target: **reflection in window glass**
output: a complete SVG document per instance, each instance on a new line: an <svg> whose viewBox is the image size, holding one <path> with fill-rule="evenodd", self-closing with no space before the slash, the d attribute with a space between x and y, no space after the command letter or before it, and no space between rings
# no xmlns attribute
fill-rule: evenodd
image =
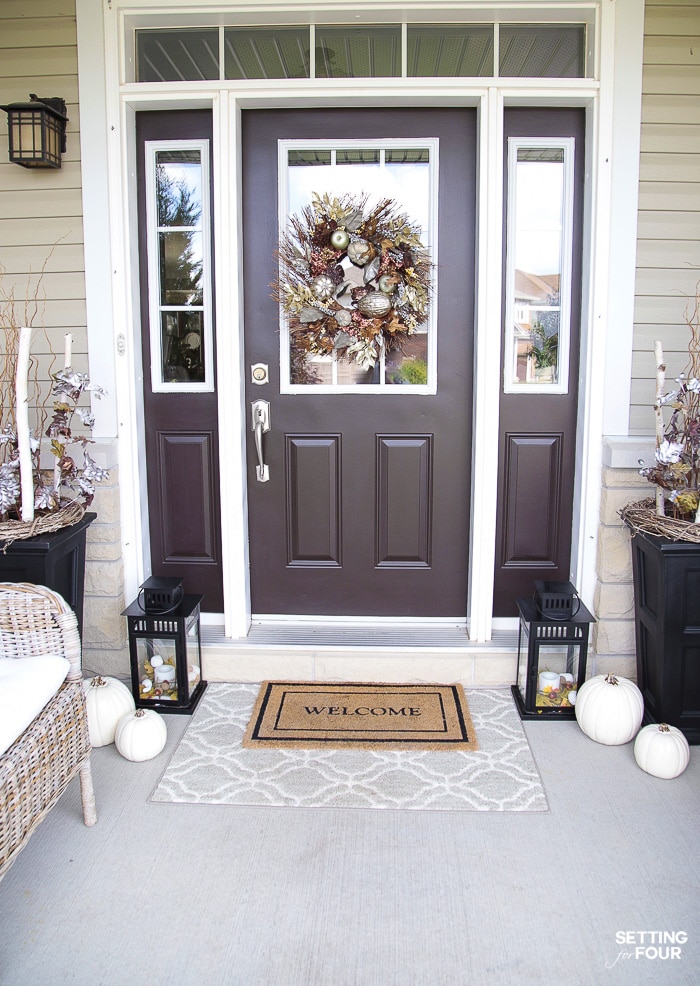
<svg viewBox="0 0 700 986"><path fill-rule="evenodd" d="M308 28L238 29L226 28L224 32L224 78L230 80L261 79L285 79L308 78L310 73L310 45Z"/></svg>
<svg viewBox="0 0 700 986"><path fill-rule="evenodd" d="M219 33L217 28L178 30L136 30L136 48L137 82L198 81L219 79Z"/></svg>
<svg viewBox="0 0 700 986"><path fill-rule="evenodd" d="M480 77L493 75L493 26L453 25L442 27L409 25L407 29L408 63L407 73L409 77Z"/></svg>
<svg viewBox="0 0 700 986"><path fill-rule="evenodd" d="M202 281L203 263L201 244L201 233L184 231L173 232L159 232L159 239L161 304L169 306L182 306L203 305Z"/></svg>
<svg viewBox="0 0 700 986"><path fill-rule="evenodd" d="M287 171L287 215L300 216L310 204L314 194L341 197L349 195L359 199L366 195L368 209L386 198L394 200L410 221L420 227L422 244L432 250L431 191L431 149L425 146L370 146L354 145L334 148L295 147L286 149ZM284 345L282 360L288 363L288 383L294 387L318 386L327 389L398 386L434 386L434 370L431 366L430 339L433 323L431 319L403 342L402 349L383 355L374 367L364 368L351 361L330 356L310 355L295 345L293 336ZM353 287L363 287L363 267L355 266L346 257L342 262L344 280L349 285L348 296ZM287 370L283 365L283 382Z"/></svg>
<svg viewBox="0 0 700 986"><path fill-rule="evenodd" d="M500 44L499 55L499 73L501 77L564 78L581 78L585 77L586 31L585 25L502 25L499 31Z"/></svg>
<svg viewBox="0 0 700 986"><path fill-rule="evenodd" d="M397 25L389 27L352 27L332 28L317 26L316 31L316 78L401 77L401 28Z"/></svg>
<svg viewBox="0 0 700 986"><path fill-rule="evenodd" d="M294 27L283 25L265 28L213 27L177 29L139 29L135 31L135 81L142 83L224 80L379 78L402 77L404 55L407 78L474 78L494 76L494 24L409 24L406 28L406 52L402 52L402 27L397 24L355 26L315 26L315 69L311 63L311 35L309 25ZM498 73L501 77L585 78L589 24L499 24Z"/></svg>
<svg viewBox="0 0 700 986"><path fill-rule="evenodd" d="M152 312L151 346L152 354L152 384L154 391L178 388L187 385L212 386L207 379L207 362L211 362L208 293L208 256L205 247L208 230L206 176L202 148L165 148L154 142L152 155L147 158L152 169L149 215L155 217L153 224L149 223L149 241Z"/></svg>
<svg viewBox="0 0 700 986"><path fill-rule="evenodd" d="M509 144L508 255L507 289L508 299L506 334L509 343L506 348L505 386L507 391L536 387L555 392L565 392L567 386L571 239L571 167L572 141L559 142L511 137Z"/></svg>

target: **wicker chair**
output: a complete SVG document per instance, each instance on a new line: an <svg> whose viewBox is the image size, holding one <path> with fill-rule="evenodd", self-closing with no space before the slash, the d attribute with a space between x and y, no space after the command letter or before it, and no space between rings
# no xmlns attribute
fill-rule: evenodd
<svg viewBox="0 0 700 986"><path fill-rule="evenodd" d="M66 657L71 667L62 686L26 729L0 758L0 880L4 876L38 825L49 812L74 776L79 773L84 823L89 826L97 821L90 763L91 750L81 668L81 647L76 617L63 598L45 587L24 583L0 583L0 656L20 659L35 654L53 653Z"/></svg>

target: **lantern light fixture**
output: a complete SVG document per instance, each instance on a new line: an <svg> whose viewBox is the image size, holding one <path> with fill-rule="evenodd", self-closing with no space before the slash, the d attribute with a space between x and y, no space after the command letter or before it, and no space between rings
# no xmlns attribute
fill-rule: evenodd
<svg viewBox="0 0 700 986"><path fill-rule="evenodd" d="M0 106L8 115L9 161L27 168L48 168L61 169L61 155L66 151L66 124L68 120L65 101L59 97L42 98L30 93L30 102L18 102Z"/></svg>

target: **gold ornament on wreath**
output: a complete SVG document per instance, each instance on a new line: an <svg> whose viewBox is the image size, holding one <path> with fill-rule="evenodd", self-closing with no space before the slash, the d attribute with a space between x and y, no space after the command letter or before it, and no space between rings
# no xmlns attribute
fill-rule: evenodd
<svg viewBox="0 0 700 986"><path fill-rule="evenodd" d="M395 201L387 198L368 208L368 195L335 197L313 193L311 205L304 208L301 215L292 215L278 251L280 274L274 286L275 296L288 316L292 350L311 356L331 355L357 363L364 368L373 368L383 351L401 349L403 342L428 320L432 263L420 237L421 229L400 212Z"/></svg>

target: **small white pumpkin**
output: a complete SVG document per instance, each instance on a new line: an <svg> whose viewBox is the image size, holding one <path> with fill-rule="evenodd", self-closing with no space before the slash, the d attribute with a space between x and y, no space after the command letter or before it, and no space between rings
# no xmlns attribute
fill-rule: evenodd
<svg viewBox="0 0 700 986"><path fill-rule="evenodd" d="M115 744L118 751L124 758L133 762L141 762L154 758L163 750L167 739L167 729L165 721L154 709L139 709L124 716L117 725L115 737Z"/></svg>
<svg viewBox="0 0 700 986"><path fill-rule="evenodd" d="M681 730L671 725L652 723L642 728L637 736L634 746L634 755L637 763L641 769L655 777L665 779L672 779L682 774L688 765L690 757L689 743Z"/></svg>
<svg viewBox="0 0 700 986"><path fill-rule="evenodd" d="M100 747L113 743L118 722L127 713L134 710L135 704L131 691L121 682L115 678L97 676L83 681L84 686L88 720L88 729L91 746Z"/></svg>
<svg viewBox="0 0 700 986"><path fill-rule="evenodd" d="M575 716L582 731L590 738L605 745L620 745L630 742L636 734L641 724L644 708L642 693L633 681L610 674L595 676L584 683L578 691L575 703Z"/></svg>

